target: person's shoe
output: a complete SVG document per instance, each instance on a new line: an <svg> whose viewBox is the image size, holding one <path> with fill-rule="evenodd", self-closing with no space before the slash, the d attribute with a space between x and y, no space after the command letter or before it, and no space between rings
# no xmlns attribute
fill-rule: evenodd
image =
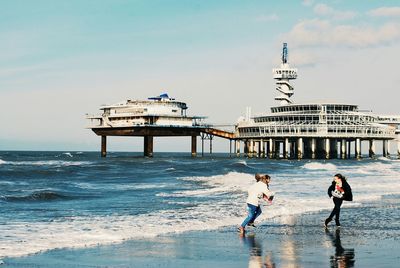
<svg viewBox="0 0 400 268"><path fill-rule="evenodd" d="M250 222L246 225L249 226L256 228L254 227L256 227L254 223L255 222Z"/></svg>
<svg viewBox="0 0 400 268"><path fill-rule="evenodd" d="M324 223L324 227L327 228L329 223L331 220L328 218L327 218Z"/></svg>
<svg viewBox="0 0 400 268"><path fill-rule="evenodd" d="M336 223L336 227L340 228L340 226L341 226L339 221L337 220L334 222Z"/></svg>
<svg viewBox="0 0 400 268"><path fill-rule="evenodd" d="M243 235L245 232L245 228L241 226L239 227L238 227L237 231L241 234Z"/></svg>

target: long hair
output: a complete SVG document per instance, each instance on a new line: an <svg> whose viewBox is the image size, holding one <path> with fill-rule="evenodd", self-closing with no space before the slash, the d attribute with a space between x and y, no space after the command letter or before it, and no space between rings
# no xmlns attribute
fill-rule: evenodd
<svg viewBox="0 0 400 268"><path fill-rule="evenodd" d="M334 175L334 177L337 177L343 181L347 180L346 179L345 176L341 175L343 174L337 173L339 174Z"/></svg>

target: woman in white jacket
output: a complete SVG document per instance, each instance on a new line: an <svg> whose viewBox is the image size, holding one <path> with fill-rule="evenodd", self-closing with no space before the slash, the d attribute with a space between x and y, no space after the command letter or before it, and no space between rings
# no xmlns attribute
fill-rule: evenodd
<svg viewBox="0 0 400 268"><path fill-rule="evenodd" d="M238 229L241 234L245 234L245 229L247 225L252 225L255 220L262 212L260 206L260 199L264 198L270 201L272 201L274 194L273 192L269 190L269 184L271 180L270 176L265 174L265 175L256 174L256 178L257 182L251 186L248 190L248 197L246 201L247 205L248 216L246 218Z"/></svg>

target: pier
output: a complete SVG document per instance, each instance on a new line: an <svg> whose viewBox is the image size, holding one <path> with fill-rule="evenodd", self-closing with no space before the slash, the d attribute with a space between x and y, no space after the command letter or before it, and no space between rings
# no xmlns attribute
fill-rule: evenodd
<svg viewBox="0 0 400 268"><path fill-rule="evenodd" d="M200 136L202 140L202 156L204 153L204 140L210 140L210 154L212 151L212 140L214 136L229 139L231 142L234 138L234 133L218 129L208 126L181 127L177 126L132 126L134 127L98 128L91 128L98 136L101 136L101 156L104 157L107 155L107 136L130 136L143 137L144 147L144 156L149 157L153 157L154 147L154 137L164 137L168 136L173 137L186 136L191 137L191 156L197 156L197 137Z"/></svg>

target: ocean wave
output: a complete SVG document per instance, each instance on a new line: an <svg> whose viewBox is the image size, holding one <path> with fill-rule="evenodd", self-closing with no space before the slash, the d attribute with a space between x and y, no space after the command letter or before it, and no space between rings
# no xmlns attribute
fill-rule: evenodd
<svg viewBox="0 0 400 268"><path fill-rule="evenodd" d="M325 163L313 162L309 162L311 163L306 163L302 168L310 170L325 170L334 171L338 169L337 166L331 163Z"/></svg>
<svg viewBox="0 0 400 268"><path fill-rule="evenodd" d="M248 168L253 169L253 167L249 166L245 160L239 160L235 162L230 165L234 167L239 167L243 168L244 167Z"/></svg>
<svg viewBox="0 0 400 268"><path fill-rule="evenodd" d="M62 154L72 158L73 156L70 152L66 152Z"/></svg>
<svg viewBox="0 0 400 268"><path fill-rule="evenodd" d="M0 166L2 164L6 164L7 162L1 159L0 160Z"/></svg>
<svg viewBox="0 0 400 268"><path fill-rule="evenodd" d="M25 166L73 166L91 165L93 162L87 161L74 161L54 160L50 160L44 161L46 160L42 161L3 161L3 163L4 164L20 166L20 165ZM1 165L2 163L2 162L0 162Z"/></svg>
<svg viewBox="0 0 400 268"><path fill-rule="evenodd" d="M34 201L38 202L49 201L70 199L70 197L51 191L37 191L39 192L34 192L28 195L24 196L2 196L1 199L8 202L25 202Z"/></svg>

